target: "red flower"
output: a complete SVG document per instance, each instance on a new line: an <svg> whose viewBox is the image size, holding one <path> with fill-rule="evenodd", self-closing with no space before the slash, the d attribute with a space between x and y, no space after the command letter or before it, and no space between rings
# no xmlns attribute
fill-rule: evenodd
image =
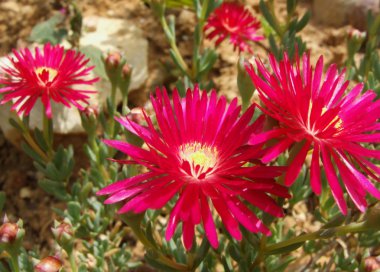
<svg viewBox="0 0 380 272"><path fill-rule="evenodd" d="M54 46L47 44L43 47L43 52L38 48L35 49L35 53L33 56L28 48L19 51L13 50L15 58L9 58L14 67L4 67L3 69L7 76L0 76L0 83L6 86L0 89L0 93L5 93L0 103L3 104L12 100L13 102L12 110L16 110L20 114L28 115L39 97L45 107L46 115L50 118L52 117L51 106L51 100L69 107L71 104L81 110L85 109L79 102L87 104L88 94L94 92L83 90L73 89L73 85L88 85L96 82L99 78L91 79L84 79L94 67L85 67L89 60L82 54L73 50L69 50L65 51L63 47L58 45Z"/></svg>
<svg viewBox="0 0 380 272"><path fill-rule="evenodd" d="M239 227L239 223L252 232L263 232L267 235L271 233L246 205L247 202L274 216L283 216L283 211L268 194L284 197L289 197L286 187L276 184L274 178L280 175L283 169L279 167L258 165L261 153L261 146L248 146L247 142L252 133L261 130L264 121L262 117L250 125L255 107L251 107L239 118L240 109L236 99L227 107L225 96L217 99L216 92L212 92L210 97L196 88L192 93L189 89L185 99L180 99L176 90L173 94L173 103L170 102L167 92L157 90L156 98L151 97L159 129L154 128L151 119L144 113L148 127L144 127L127 118L118 120L125 128L143 139L148 147L148 151L125 142L114 140L105 140L105 143L129 155L132 159L119 162L127 164L133 163L145 166L148 172L114 183L101 190L98 195L111 195L104 203L109 204L122 201L125 203L118 213L134 212L140 213L148 209L160 209L177 194L179 198L171 211L165 238L171 239L178 223L182 221L183 240L186 248L191 249L195 226L202 222L206 236L214 248L218 247L217 233L210 207L211 203L229 232L234 238L240 240L242 236ZM247 166L248 161L255 164Z"/></svg>
<svg viewBox="0 0 380 272"><path fill-rule="evenodd" d="M216 45L218 45L229 36L230 41L234 46L234 50L238 47L240 51L247 51L251 53L253 52L248 43L250 41L258 41L264 39L264 36L257 35L257 31L260 27L260 22L243 6L237 3L231 3L225 2L213 12L209 18L205 27L205 31L208 31L207 38L210 39L217 37Z"/></svg>
<svg viewBox="0 0 380 272"><path fill-rule="evenodd" d="M251 66L247 68L264 106L263 110L278 122L278 128L251 139L250 143L255 144L274 138L279 140L276 144L268 149L266 155L262 158L264 163L272 160L296 142L299 150L288 170L285 180L285 185L291 185L298 175L308 153L312 152L310 179L313 191L317 194L321 193L320 158L333 195L342 213L346 214L347 208L337 173L339 172L342 183L346 188L349 195L360 210L364 211L367 205L365 197L367 192L380 199L380 193L369 179L370 177L379 182L380 169L368 159L380 159L380 151L367 148L361 144L380 143L380 125L378 121L380 117L380 100L374 101L377 95L371 90L361 94L364 84L358 84L350 91L346 91L350 82L344 80L346 72L338 73L336 65L331 65L322 82L323 58L319 59L314 70L310 63L309 55L304 54L301 62L298 58L293 66L285 53L283 61L277 62L272 54L269 58L273 73L269 72L260 61L256 61L258 73ZM258 74L262 75L261 79Z"/></svg>

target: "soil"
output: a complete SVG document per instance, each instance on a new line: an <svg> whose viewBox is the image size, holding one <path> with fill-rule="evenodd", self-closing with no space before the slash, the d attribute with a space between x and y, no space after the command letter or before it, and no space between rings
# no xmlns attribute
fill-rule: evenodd
<svg viewBox="0 0 380 272"><path fill-rule="evenodd" d="M42 256L46 256L52 247L52 239L50 230L54 217L51 207L64 205L49 196L38 187L37 182L38 173L34 169L32 161L17 148L11 145L0 132L0 190L6 192L7 200L4 210L11 219L15 221L19 218L23 218L26 231L25 245L27 249L38 247L42 251ZM145 35L149 42L149 77L143 88L137 92L130 94L131 105L135 106L142 103L146 100L147 94L157 86L164 85L173 87L174 79L166 69L164 64L170 62L168 44L160 26L155 19L150 9L140 0L84 0L78 1L84 16L95 15L117 18L125 18L131 20L144 30ZM49 18L53 12L51 1L39 0L2 0L0 4L0 56L7 54L14 48L19 48L28 45L28 37L34 24ZM312 21L302 32L301 36L311 50L311 55L315 63L319 55L324 55L325 63L333 63L342 64L346 53L345 44L345 39L348 27L338 28L331 28L319 25ZM237 96L236 73L236 64L238 55L226 41L217 49L220 56L212 76L218 91L230 98ZM176 16L179 48L184 54L186 60L191 60L191 49L188 42L192 34L194 19L193 14L189 10L171 11ZM286 11L286 0L276 0L276 9L280 19ZM301 15L311 6L304 1L297 11ZM258 0L245 0L247 4L251 5L254 11L258 11ZM261 57L265 57L266 53L261 47L254 47L255 54Z"/></svg>

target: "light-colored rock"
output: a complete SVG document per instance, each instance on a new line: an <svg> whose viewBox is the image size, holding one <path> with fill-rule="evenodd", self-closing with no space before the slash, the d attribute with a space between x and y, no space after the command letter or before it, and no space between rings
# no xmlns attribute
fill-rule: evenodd
<svg viewBox="0 0 380 272"><path fill-rule="evenodd" d="M133 68L130 90L138 89L144 83L148 76L148 42L143 36L142 30L129 21L121 19L113 19L101 17L88 17L84 19L84 30L89 29L83 35L80 42L81 46L94 45L106 53L118 51L122 53ZM107 93L101 90L100 95L103 100L107 94ZM106 87L109 91L109 84L103 85L104 82L100 82L101 87Z"/></svg>
<svg viewBox="0 0 380 272"><path fill-rule="evenodd" d="M364 31L366 23L366 16L368 11L371 10L374 14L378 14L380 10L380 0L314 0L313 5L313 15L318 22L326 24L337 27L343 26L347 24L351 24L355 27Z"/></svg>
<svg viewBox="0 0 380 272"><path fill-rule="evenodd" d="M99 17L89 17L84 19L84 32L80 42L82 46L91 45L100 49L105 53L118 51L125 55L128 62L133 68L130 90L139 89L148 77L148 42L143 36L142 31L130 22L125 20L117 19L111 19ZM83 130L78 110L74 107L68 108L62 105L53 103L52 105L54 125L54 132L63 134L83 132ZM110 83L106 80L100 80L95 86L79 85L80 89L98 90L97 94L91 94L90 105L95 107L104 105L106 98L110 93ZM0 129L2 129L6 138L10 140L16 139L15 130L9 123L11 105L0 105ZM41 103L37 102L30 115L30 127L33 128L37 127L41 128L42 124L43 108ZM0 67L10 65L10 62L6 56L0 59ZM121 99L120 95L117 99ZM94 77L94 74L89 77Z"/></svg>

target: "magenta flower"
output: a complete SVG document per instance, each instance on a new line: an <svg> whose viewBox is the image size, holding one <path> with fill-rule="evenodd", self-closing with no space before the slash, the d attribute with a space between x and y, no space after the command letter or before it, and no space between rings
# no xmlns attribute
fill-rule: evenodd
<svg viewBox="0 0 380 272"><path fill-rule="evenodd" d="M125 128L143 139L149 150L142 149L125 142L116 140L105 140L106 144L117 149L130 156L129 160L119 162L127 164L133 163L143 165L149 170L145 173L122 180L108 186L97 193L101 195L111 195L104 203L109 204L124 201L124 206L117 212L122 213L131 212L140 213L148 209L161 209L173 196L178 195L175 206L171 210L166 233L166 240L171 239L178 223L182 222L183 241L187 250L191 248L194 236L195 226L202 223L207 238L214 249L218 247L217 233L210 204L214 207L231 236L238 240L242 238L239 223L252 232L261 232L269 236L270 232L248 207L247 202L274 216L283 216L282 208L276 205L270 194L282 197L289 197L286 187L276 184L274 178L280 175L283 167L265 166L259 162L261 154L261 146L248 146L247 141L252 134L262 129L264 119L260 118L250 125L255 107L251 107L239 118L240 109L235 98L228 107L225 97L217 98L216 92L212 92L210 97L196 87L192 93L189 89L185 99L180 99L176 90L173 94L172 104L166 91L157 90L156 97L151 97L159 129L154 128L151 119L144 113L148 127L141 126L127 118L118 120Z"/></svg>
<svg viewBox="0 0 380 272"><path fill-rule="evenodd" d="M89 60L82 54L73 50L69 50L65 51L63 47L58 45L52 46L49 44L45 44L42 52L39 48L35 48L35 54L33 55L28 48L18 51L14 50L13 53L15 58L9 57L13 67L2 67L7 76L0 76L0 83L6 86L0 89L0 93L5 93L0 103L3 104L13 100L12 110L16 110L20 114L28 115L36 102L40 97L45 108L46 114L50 119L52 117L51 104L51 100L57 103L61 103L69 108L71 104L83 111L84 107L81 103L87 104L88 93L93 93L93 91L73 89L73 85L88 85L92 84L98 80L98 78L90 79L86 79L93 67L85 67Z"/></svg>
<svg viewBox="0 0 380 272"><path fill-rule="evenodd" d="M215 44L218 45L224 40L229 37L230 41L234 46L234 50L238 47L240 51L247 51L251 53L253 52L248 43L251 41L258 41L264 39L264 37L257 34L257 31L260 27L260 23L244 6L237 3L225 2L214 11L209 18L205 27L205 31L208 32L207 37L209 39L213 39L217 37Z"/></svg>
<svg viewBox="0 0 380 272"><path fill-rule="evenodd" d="M295 143L298 151L286 174L285 185L291 185L297 177L308 153L312 152L310 171L310 180L313 191L319 195L321 191L321 180L320 159L323 165L327 180L335 200L343 214L347 213L347 208L342 189L337 172L339 172L342 183L358 208L363 212L367 205L365 197L367 192L380 200L380 193L368 178L379 181L380 168L369 159L380 159L380 151L371 149L363 144L380 143L380 125L378 121L380 117L380 100L374 101L376 94L371 90L361 94L364 84L358 84L350 91L346 91L350 82L344 80L346 72L338 73L336 65L331 65L322 82L323 58L319 59L314 70L310 63L310 55L304 54L302 60L302 67L299 58L293 66L285 53L283 61L277 62L272 54L269 58L273 73L269 72L260 61L255 60L259 74L251 66L247 68L264 106L263 111L279 122L277 128L250 139L250 144L257 144L274 138L279 139L277 143L269 148L263 158L264 163L271 161Z"/></svg>

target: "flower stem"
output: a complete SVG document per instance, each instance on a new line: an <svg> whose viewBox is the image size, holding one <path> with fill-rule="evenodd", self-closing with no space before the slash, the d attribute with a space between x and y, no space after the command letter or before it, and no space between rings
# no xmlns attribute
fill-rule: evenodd
<svg viewBox="0 0 380 272"><path fill-rule="evenodd" d="M24 138L24 139L27 143L40 157L44 162L48 162L49 160L48 156L44 153L42 149L40 148L31 135L30 132L29 128L25 127L24 123L22 121L19 117L20 116L16 116L16 121L21 128L22 130L21 132Z"/></svg>
<svg viewBox="0 0 380 272"><path fill-rule="evenodd" d="M69 258L71 270L72 272L76 272L78 271L78 267L77 266L74 252L76 251L72 250L71 251L69 254Z"/></svg>
<svg viewBox="0 0 380 272"><path fill-rule="evenodd" d="M18 255L13 254L9 254L11 255L10 262L11 260L12 272L19 272L20 270L18 260Z"/></svg>
<svg viewBox="0 0 380 272"><path fill-rule="evenodd" d="M253 270L253 269L261 264L264 258L265 254L264 254L266 246L267 238L266 234L261 237L260 243L260 247L258 253L258 254L255 260L252 264L250 268Z"/></svg>
<svg viewBox="0 0 380 272"><path fill-rule="evenodd" d="M169 27L165 18L164 14L162 14L159 19L162 26L165 34L168 40L172 50L180 69L190 78L191 78L191 76L189 72L189 69L180 52L176 44L174 35L176 33L172 33Z"/></svg>
<svg viewBox="0 0 380 272"><path fill-rule="evenodd" d="M111 95L110 108L108 109L110 116L109 124L108 128L109 128L107 132L108 132L108 136L112 138L114 137L115 125L115 121L114 119L116 111L116 106L117 108L116 101L116 97L117 85L113 83L112 82L111 91Z"/></svg>
<svg viewBox="0 0 380 272"><path fill-rule="evenodd" d="M51 158L53 151L53 147L52 130L52 123L51 119L49 119L45 113L45 111L43 111L43 133L48 149L47 154L48 158Z"/></svg>
<svg viewBox="0 0 380 272"><path fill-rule="evenodd" d="M287 247L295 244L312 240L321 239L326 239L330 238L334 236L341 236L350 233L354 233L367 231L373 229L367 225L366 226L366 222L361 222L359 223L353 223L348 225L327 229L322 229L315 232L301 235L282 242L277 243L269 246L264 249L265 254L270 253L269 252Z"/></svg>
<svg viewBox="0 0 380 272"><path fill-rule="evenodd" d="M199 74L198 68L199 56L201 52L200 53L200 48L202 44L203 40L203 29L206 19L207 12L209 5L210 0L204 0L202 4L201 10L201 14L199 18L195 33L194 34L194 52L192 60L192 78L196 80L197 81L201 81L198 77L198 72Z"/></svg>

